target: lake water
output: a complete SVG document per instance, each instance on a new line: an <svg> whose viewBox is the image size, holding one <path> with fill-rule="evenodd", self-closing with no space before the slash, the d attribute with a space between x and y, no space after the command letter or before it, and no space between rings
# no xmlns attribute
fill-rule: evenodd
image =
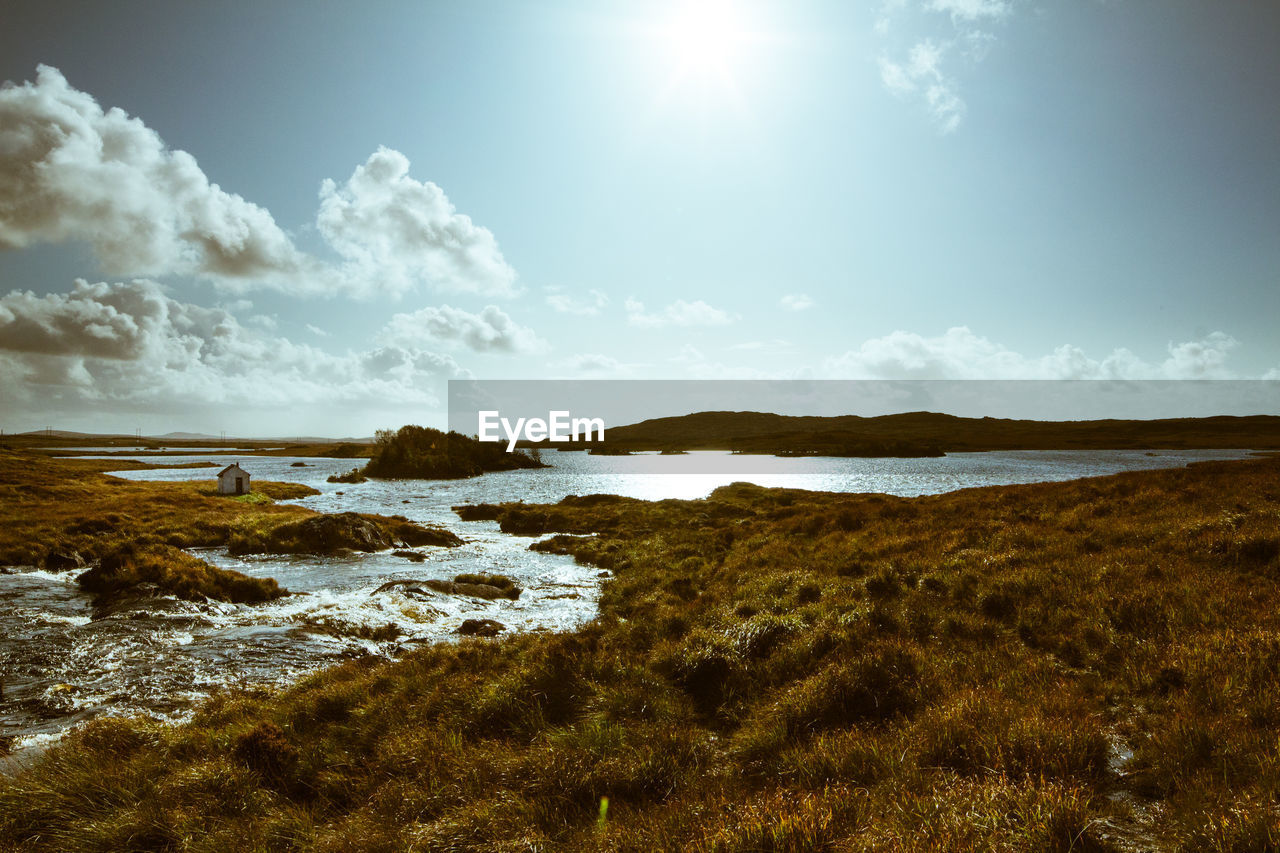
<svg viewBox="0 0 1280 853"><path fill-rule="evenodd" d="M450 508L455 505L499 501L553 502L571 494L611 493L647 499L704 497L717 487L740 479L769 486L916 496L978 486L1065 480L1124 471L1182 466L1192 461L1243 458L1247 451L1025 451L952 454L942 458L906 459L783 458L707 453L615 457L555 452L543 454L553 468L494 473L463 481L370 481L359 484L330 484L326 477L362 464L364 460L258 457L245 453L165 457L173 463L213 462L208 468L123 471L116 476L138 480L211 480L218 469L237 461L257 479L301 482L322 492L297 503L322 512L352 511L402 515L416 521L450 527L467 542L461 548L426 548L427 562L415 563L387 552L347 557L231 557L221 548L196 552L215 565L275 579L298 595L255 606L155 600L95 619L90 597L78 591L75 572L51 572L25 567L0 568L0 735L19 750L52 742L71 725L99 714L144 714L180 720L201 697L224 685L281 684L340 660L366 654L395 656L419 643L451 640L463 618L494 618L516 631L569 630L594 616L601 573L565 557L528 551L529 538L502 535L495 522L462 522ZM443 578L477 570L505 574L526 589L517 601L490 602L403 587L377 592L389 580ZM315 632L314 625L378 628L393 623L403 632L397 640L379 642Z"/></svg>

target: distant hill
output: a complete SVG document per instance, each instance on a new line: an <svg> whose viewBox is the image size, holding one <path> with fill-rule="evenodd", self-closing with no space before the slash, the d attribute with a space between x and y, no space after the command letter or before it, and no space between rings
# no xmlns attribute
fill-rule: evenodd
<svg viewBox="0 0 1280 853"><path fill-rule="evenodd" d="M1280 449L1280 417L1265 416L1140 420L1049 421L962 417L930 412L915 412L873 417L848 415L831 417L777 415L771 413L714 411L648 420L607 430L605 448L611 452L640 451L714 450L789 455L880 456L922 456L961 451L1079 449Z"/></svg>
<svg viewBox="0 0 1280 853"><path fill-rule="evenodd" d="M8 434L11 437L18 436L25 437L82 440L114 439L119 440L126 439L133 440L137 439L134 435L116 434L96 434L54 429L46 430L42 429Z"/></svg>
<svg viewBox="0 0 1280 853"><path fill-rule="evenodd" d="M3 437L39 440L55 440L61 443L72 442L86 444L117 444L122 442L134 445L195 444L268 444L272 445L291 444L351 444L372 445L375 441L374 437L335 437L301 436L261 437L223 436L186 432L171 432L160 435L112 434L98 434L56 429L46 430L42 429L16 433L8 433Z"/></svg>

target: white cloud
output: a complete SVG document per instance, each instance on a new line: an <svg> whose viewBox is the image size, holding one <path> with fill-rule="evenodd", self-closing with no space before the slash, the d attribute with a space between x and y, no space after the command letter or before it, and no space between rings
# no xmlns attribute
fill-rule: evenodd
<svg viewBox="0 0 1280 853"><path fill-rule="evenodd" d="M138 274L189 273L229 280L297 275L306 270L307 262L267 211L210 183L189 153L169 150L155 132L117 108L104 112L92 97L71 87L57 69L41 65L35 83L0 87L0 247L11 248L73 240L88 241L107 272Z"/></svg>
<svg viewBox="0 0 1280 853"><path fill-rule="evenodd" d="M780 306L788 311L799 312L812 307L815 303L813 299L806 294L785 294L779 301Z"/></svg>
<svg viewBox="0 0 1280 853"><path fill-rule="evenodd" d="M211 183L190 153L169 149L155 131L117 108L103 110L93 97L70 86L59 70L41 64L35 82L0 87L0 250L71 241L88 243L105 272L120 275L189 275L207 279L225 290L238 291L265 287L297 295L400 295L425 284L439 289L499 295L515 293L516 272L506 263L491 232L458 213L438 185L408 177L409 162L401 153L381 147L341 185L326 180L321 187L317 229L344 261L331 264L300 251L268 211Z"/></svg>
<svg viewBox="0 0 1280 853"><path fill-rule="evenodd" d="M78 279L72 293L39 296L29 291L14 291L0 298L0 349L32 354L84 356L109 359L131 359L139 357L161 326L171 325L168 302L157 286L149 282L137 282L127 285L90 284Z"/></svg>
<svg viewBox="0 0 1280 853"><path fill-rule="evenodd" d="M934 11L950 14L954 20L968 22L991 18L1003 18L1010 12L1011 4L1008 0L928 0L927 8Z"/></svg>
<svg viewBox="0 0 1280 853"><path fill-rule="evenodd" d="M685 344L668 361L690 378L703 379L790 379L799 378L807 372L781 369L767 370L735 364L730 365L722 362L713 360L693 344Z"/></svg>
<svg viewBox="0 0 1280 853"><path fill-rule="evenodd" d="M794 350L794 346L789 340L779 339L748 341L728 346L729 351L769 351L775 353L785 352Z"/></svg>
<svg viewBox="0 0 1280 853"><path fill-rule="evenodd" d="M876 18L874 26L875 32L881 36L887 35L892 27L894 16L906 6L906 0L884 0L881 5Z"/></svg>
<svg viewBox="0 0 1280 853"><path fill-rule="evenodd" d="M609 300L606 294L596 289L587 290L588 298L580 300L575 298L564 292L562 287L553 286L547 288L546 303L558 312L582 316L596 316L608 304Z"/></svg>
<svg viewBox="0 0 1280 853"><path fill-rule="evenodd" d="M968 110L958 78L946 66L954 53L971 66L984 60L996 42L996 35L987 28L1006 21L1013 14L1014 0L889 0L880 7L874 30L888 48L879 60L880 79L888 90L897 97L917 99L924 105L940 132L948 134L958 130ZM891 39L897 44L889 45L894 22L900 18L908 22L907 30L927 27L929 35L919 32L904 43L901 36ZM935 20L944 15L948 18L945 24Z"/></svg>
<svg viewBox="0 0 1280 853"><path fill-rule="evenodd" d="M1125 348L1116 349L1099 361L1088 357L1080 348L1065 343L1044 356L1027 356L973 333L968 327L953 327L940 336L930 338L901 330L864 342L858 347L826 362L825 373L840 378L946 379L1170 379L1229 378L1233 376L1226 366L1227 353L1238 343L1227 335L1216 331L1202 340L1168 345L1168 358L1157 364L1147 363Z"/></svg>
<svg viewBox="0 0 1280 853"><path fill-rule="evenodd" d="M321 328L311 324L306 324L305 328L314 335L318 337L330 337L331 333Z"/></svg>
<svg viewBox="0 0 1280 853"><path fill-rule="evenodd" d="M335 249L353 263L360 279L383 278L382 289L395 293L408 292L419 279L449 290L505 296L514 293L515 271L505 262L493 234L457 211L437 184L417 181L408 176L409 160L398 152L381 146L341 187L328 179L321 185L318 230Z"/></svg>
<svg viewBox="0 0 1280 853"><path fill-rule="evenodd" d="M1214 332L1201 340L1168 345L1169 357L1161 364L1161 369L1167 378L1224 378L1232 375L1226 366L1227 353L1238 346L1238 341L1223 332Z"/></svg>
<svg viewBox="0 0 1280 853"><path fill-rule="evenodd" d="M954 132L960 125L967 110L966 104L959 95L956 81L943 73L941 66L947 47L930 40L925 40L913 46L909 52L905 62L897 63L883 57L879 60L882 80L891 93L901 97L921 96L939 129L944 134Z"/></svg>
<svg viewBox="0 0 1280 853"><path fill-rule="evenodd" d="M644 328L654 328L668 326L714 326L731 324L735 318L724 311L714 307L701 300L690 302L683 300L676 300L661 310L653 313L646 312L644 304L634 299L629 299L625 302L628 324Z"/></svg>
<svg viewBox="0 0 1280 853"><path fill-rule="evenodd" d="M633 366L622 363L614 357L598 353L581 353L573 356L563 362L563 366L568 368L578 373L591 373L617 375L629 372Z"/></svg>
<svg viewBox="0 0 1280 853"><path fill-rule="evenodd" d="M451 357L413 347L388 345L367 351L337 355L249 329L224 310L199 307L172 299L155 281L140 280L113 284L78 281L70 293L39 297L18 290L0 298L0 403L29 411L114 412L150 410L172 417L187 417L229 404L231 409L276 411L302 405L379 407L411 404L436 405L447 378L469 376Z"/></svg>
<svg viewBox="0 0 1280 853"><path fill-rule="evenodd" d="M382 340L409 346L428 340L438 343L462 344L478 352L501 352L505 353L534 352L546 347L532 330L517 324L505 313L496 306L490 305L477 314L443 305L439 307L427 307L412 313L395 314L382 334Z"/></svg>

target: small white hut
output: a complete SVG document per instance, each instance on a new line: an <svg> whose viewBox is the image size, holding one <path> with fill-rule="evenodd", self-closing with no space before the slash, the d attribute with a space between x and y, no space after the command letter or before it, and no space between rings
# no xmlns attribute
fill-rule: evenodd
<svg viewBox="0 0 1280 853"><path fill-rule="evenodd" d="M234 463L218 473L218 493L236 495L249 493L251 489L250 480L250 474L239 466L238 463Z"/></svg>

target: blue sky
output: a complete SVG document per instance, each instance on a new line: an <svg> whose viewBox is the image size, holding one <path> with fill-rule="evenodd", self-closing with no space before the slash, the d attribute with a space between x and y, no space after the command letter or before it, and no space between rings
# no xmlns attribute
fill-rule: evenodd
<svg viewBox="0 0 1280 853"><path fill-rule="evenodd" d="M447 378L918 378L1275 377L1280 369L1280 108L1279 9L1272 4L1137 0L890 0L880 3L766 2L558 3L7 3L0 37L0 203L0 427L358 435L407 422L442 423Z"/></svg>

